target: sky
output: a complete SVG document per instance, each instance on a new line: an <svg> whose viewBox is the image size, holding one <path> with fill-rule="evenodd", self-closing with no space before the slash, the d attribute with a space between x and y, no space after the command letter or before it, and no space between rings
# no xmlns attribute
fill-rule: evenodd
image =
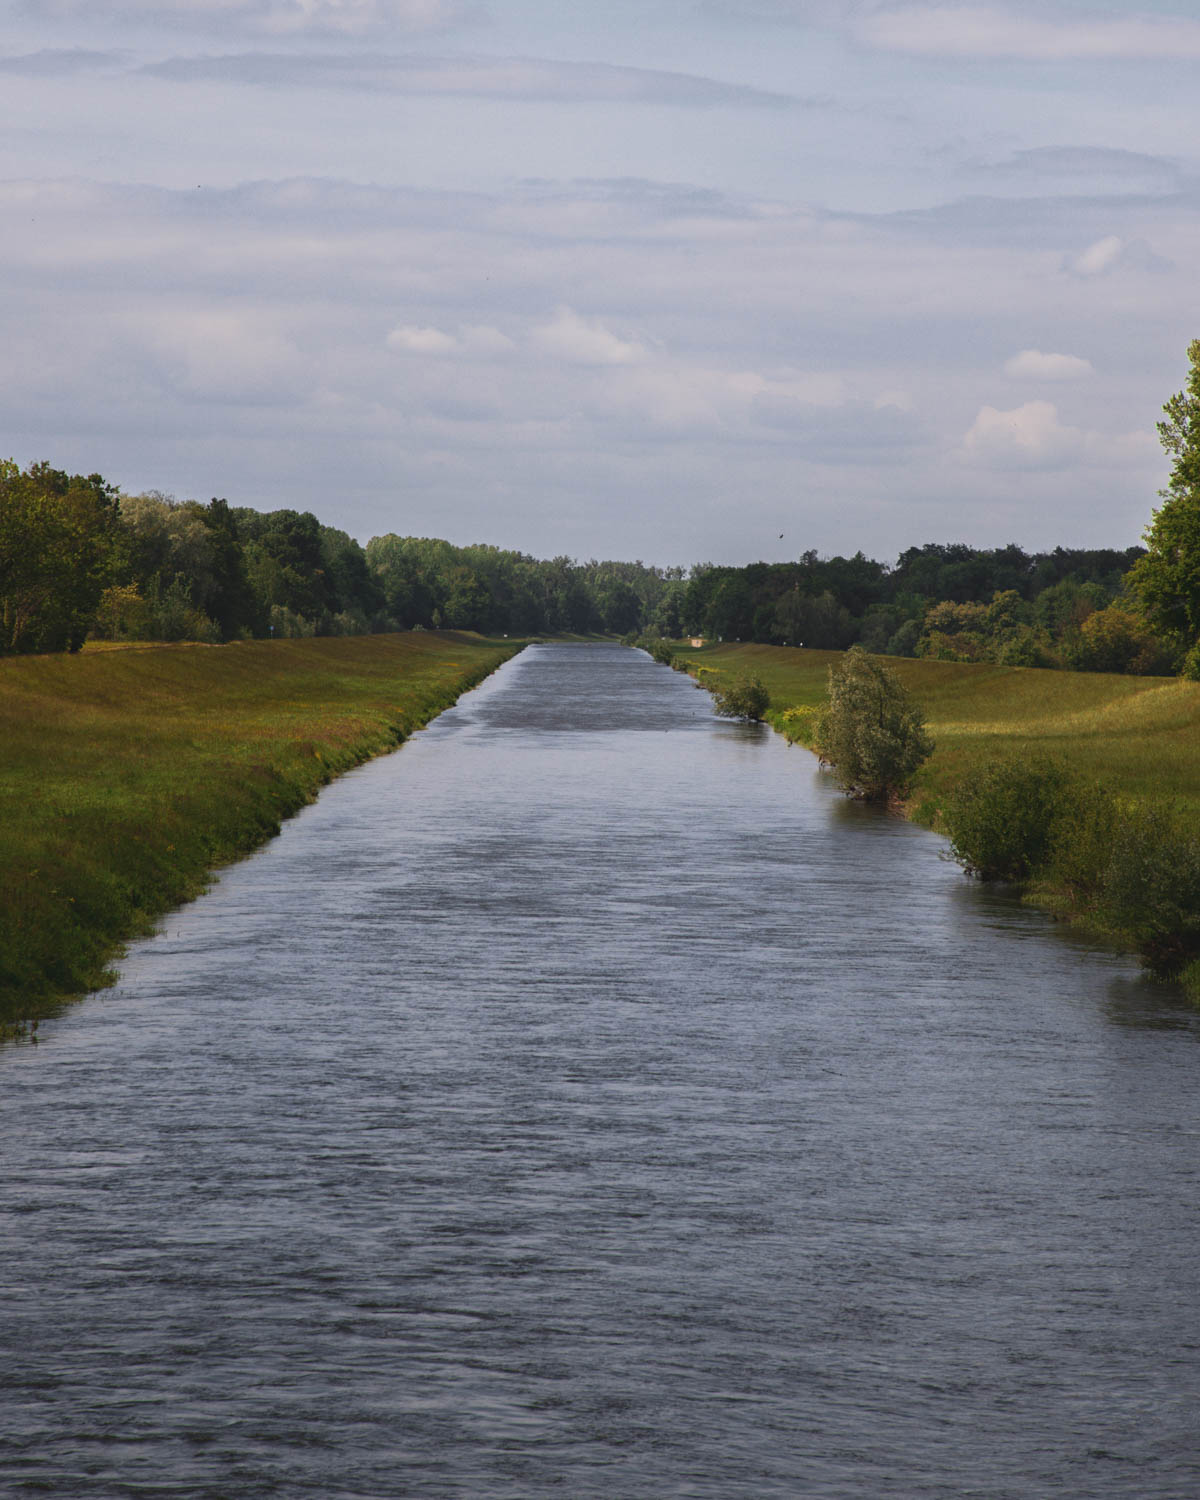
<svg viewBox="0 0 1200 1500"><path fill-rule="evenodd" d="M362 539L390 531L573 557L740 563L860 550L885 562L923 542L1124 547L1138 542L1169 471L1154 425L1187 374L1186 345L1200 334L1200 14L1192 0L236 0L0 0L0 456L102 475L125 490L306 510Z"/></svg>

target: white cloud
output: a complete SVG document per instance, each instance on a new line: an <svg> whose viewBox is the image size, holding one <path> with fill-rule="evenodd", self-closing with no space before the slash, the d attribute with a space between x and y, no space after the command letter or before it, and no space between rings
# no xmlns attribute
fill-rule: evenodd
<svg viewBox="0 0 1200 1500"><path fill-rule="evenodd" d="M1005 361L1004 370L1009 377L1053 382L1080 379L1094 374L1094 368L1088 360L1077 356L1055 353L1047 353L1034 349L1025 349Z"/></svg>
<svg viewBox="0 0 1200 1500"><path fill-rule="evenodd" d="M530 336L530 344L540 352L569 363L583 365L625 365L644 360L648 352L643 344L618 337L599 320L585 318L566 305L558 307L552 321L534 329Z"/></svg>
<svg viewBox="0 0 1200 1500"><path fill-rule="evenodd" d="M399 325L386 336L387 348L397 352L429 356L466 355L478 357L487 357L506 353L514 348L513 341L498 329L489 325L461 325L455 334L430 326Z"/></svg>
<svg viewBox="0 0 1200 1500"><path fill-rule="evenodd" d="M473 355L482 356L506 354L515 347L512 339L492 325L463 325L459 331L459 341L462 348Z"/></svg>
<svg viewBox="0 0 1200 1500"><path fill-rule="evenodd" d="M1073 275L1086 278L1101 275L1113 268L1121 258L1126 244L1119 236L1109 235L1096 241L1077 254L1069 257L1064 263L1064 269Z"/></svg>
<svg viewBox="0 0 1200 1500"><path fill-rule="evenodd" d="M311 380L312 371L289 335L284 317L253 307L231 309L170 303L145 312L133 312L126 318L118 342L124 345L124 357L143 364L148 378L177 396L206 403L292 404Z"/></svg>
<svg viewBox="0 0 1200 1500"><path fill-rule="evenodd" d="M965 456L989 466L1012 467L1044 467L1058 465L1075 455L1082 445L1083 435L1078 428L1062 426L1056 406L1044 401L1035 401L1005 412L987 404L980 409L971 427L963 437L961 446Z"/></svg>
<svg viewBox="0 0 1200 1500"><path fill-rule="evenodd" d="M455 338L436 328L402 325L394 329L388 334L386 342L389 348L399 352L432 355L450 354L457 350L458 344Z"/></svg>
<svg viewBox="0 0 1200 1500"><path fill-rule="evenodd" d="M985 6L956 6L913 6L871 14L856 25L857 36L876 48L902 53L966 57L1000 57L1034 60L1166 60L1200 58L1200 21L1143 14L1113 18L1083 17L1061 20Z"/></svg>
<svg viewBox="0 0 1200 1500"><path fill-rule="evenodd" d="M505 195L433 193L310 178L191 192L69 181L0 185L0 313L10 357L0 371L0 417L13 457L106 474L118 483L310 509L363 537L385 530L424 529L540 550L677 558L679 503L698 519L687 553L741 559L785 524L753 530L763 509L789 507L788 533L826 550L864 549L883 558L916 541L960 535L963 497L977 501L967 541L1014 535L1030 546L1134 541L1164 476L1153 433L1119 435L1154 416L1177 381L1187 272L1068 282L1052 274L1063 226L986 225L965 245L937 219L845 219L698 199L681 222L677 196L618 183L511 188ZM1059 385L1060 403L1000 412L993 392L1015 328L1036 328L1042 352L1105 349L1104 364L1087 383ZM1200 257L1200 228L1174 207L1153 229L1181 269ZM1140 357L1125 360L1115 326L1136 330ZM1124 208L1114 204L1097 223L1125 230Z"/></svg>
<svg viewBox="0 0 1200 1500"><path fill-rule="evenodd" d="M1154 449L1154 437L1149 432L1104 433L1063 424L1055 404L1037 400L1010 410L1000 410L988 404L982 407L959 445L959 456L983 468L1032 470L1060 468L1075 462L1109 465L1142 464Z"/></svg>

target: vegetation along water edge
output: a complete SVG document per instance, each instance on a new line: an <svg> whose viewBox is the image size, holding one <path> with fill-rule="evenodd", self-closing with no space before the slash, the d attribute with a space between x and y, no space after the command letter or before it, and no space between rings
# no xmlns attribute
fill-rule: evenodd
<svg viewBox="0 0 1200 1500"><path fill-rule="evenodd" d="M900 807L908 816L947 835L960 862L974 875L1020 884L1030 899L1098 936L1140 954L1151 973L1181 980L1193 1000L1200 1000L1200 684L1184 679L1045 670L994 664L887 658L887 668L919 708L934 748L913 775ZM717 694L736 681L759 681L770 696L764 716L790 741L816 750L821 714L828 700L831 669L841 668L842 653L748 643L674 644L671 663Z"/></svg>
<svg viewBox="0 0 1200 1500"><path fill-rule="evenodd" d="M465 633L418 631L394 634L242 642L223 646L157 645L0 659L0 1036L13 1036L69 998L107 983L123 941L151 930L157 916L202 891L215 868L260 846L337 774L400 743L519 650L524 641L485 638Z"/></svg>

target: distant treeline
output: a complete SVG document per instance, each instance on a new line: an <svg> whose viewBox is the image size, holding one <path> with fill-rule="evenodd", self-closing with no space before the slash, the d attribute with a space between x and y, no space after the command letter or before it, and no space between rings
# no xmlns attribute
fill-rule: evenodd
<svg viewBox="0 0 1200 1500"><path fill-rule="evenodd" d="M988 660L1006 664L1152 674L1175 671L1176 652L1147 626L1129 589L1128 574L1145 549L1057 549L1046 553L1028 553L1015 544L996 549L932 543L907 549L892 567L863 556L823 558L809 551L793 564L756 564L739 568L708 565L693 569L681 599L681 631L712 638L840 650L858 642L871 653L965 661Z"/></svg>
<svg viewBox="0 0 1200 1500"><path fill-rule="evenodd" d="M1179 649L1151 631L1127 591L1127 574L1143 551L1060 549L1047 553L938 544L909 548L892 567L864 556L821 558L812 550L793 563L660 568L638 562L542 560L512 550L388 534L361 544L307 512L237 508L222 499L178 501L158 492L127 496L98 475L71 475L40 462L23 470L0 461L0 654L76 650L88 639L220 642L254 637L359 634L419 628L468 629L494 635L573 633L688 635L840 649L857 642L873 653L1145 673L1175 671Z"/></svg>
<svg viewBox="0 0 1200 1500"><path fill-rule="evenodd" d="M457 547L440 540L384 535L363 546L345 532L323 524L311 513L284 509L263 513L219 500L182 502L160 493L125 495L98 475L71 475L40 462L24 470L0 460L0 654L78 650L86 639L220 642L255 637L366 634L418 628L469 629L489 634L606 633L619 635L656 621L671 591L681 589L684 571L623 562L545 560L487 545Z"/></svg>

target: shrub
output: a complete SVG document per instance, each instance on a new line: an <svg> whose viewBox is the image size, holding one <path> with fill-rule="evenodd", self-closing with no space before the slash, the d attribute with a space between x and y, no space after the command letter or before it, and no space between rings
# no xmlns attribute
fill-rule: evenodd
<svg viewBox="0 0 1200 1500"><path fill-rule="evenodd" d="M634 634L622 638L622 644L644 650L658 663L669 666L674 665L674 654L670 643L661 637Z"/></svg>
<svg viewBox="0 0 1200 1500"><path fill-rule="evenodd" d="M1200 957L1200 838L1182 825L1169 806L1137 806L1122 811L1117 821L1100 909L1113 928L1132 937L1149 970L1160 977L1173 977Z"/></svg>
<svg viewBox="0 0 1200 1500"><path fill-rule="evenodd" d="M772 719L776 726L790 743L799 742L811 746L821 710L815 706L797 705L787 709Z"/></svg>
<svg viewBox="0 0 1200 1500"><path fill-rule="evenodd" d="M814 744L822 758L832 763L840 785L851 795L873 802L905 795L917 770L933 751L933 745L920 712L893 673L857 646L851 646L838 666L829 670L829 702L818 719Z"/></svg>
<svg viewBox="0 0 1200 1500"><path fill-rule="evenodd" d="M948 797L943 815L956 859L979 878L1023 882L1046 864L1055 840L1056 823L1066 809L1075 787L1066 768L1055 762L991 761L970 771Z"/></svg>
<svg viewBox="0 0 1200 1500"><path fill-rule="evenodd" d="M1044 633L1027 626L1020 626L994 652L994 659L1002 665L1044 668L1052 668L1058 665L1050 641Z"/></svg>
<svg viewBox="0 0 1200 1500"><path fill-rule="evenodd" d="M1062 797L1052 828L1048 872L1050 882L1065 894L1071 906L1078 911L1098 908L1103 902L1109 878L1115 844L1122 814L1116 799L1103 786L1074 781Z"/></svg>
<svg viewBox="0 0 1200 1500"><path fill-rule="evenodd" d="M715 690L715 712L722 717L741 718L756 722L763 720L769 705L769 693L758 677L740 677L730 684Z"/></svg>

